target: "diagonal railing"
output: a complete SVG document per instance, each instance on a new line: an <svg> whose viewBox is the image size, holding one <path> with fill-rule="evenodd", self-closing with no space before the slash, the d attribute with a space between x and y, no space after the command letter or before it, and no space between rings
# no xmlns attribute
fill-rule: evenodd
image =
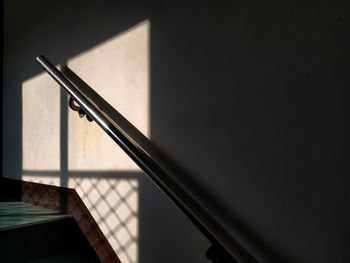
<svg viewBox="0 0 350 263"><path fill-rule="evenodd" d="M164 170L145 148L141 146L132 139L108 113L94 102L93 99L76 87L74 82L69 78L68 74L64 74L43 56L39 56L35 59L53 79L67 92L70 97L70 101L69 106L74 110L78 111L82 118L85 114L89 121L95 121L124 151L150 178L188 217L193 223L209 240L211 244L206 253L207 258L214 262L251 263L258 261L212 217L179 183L172 178L168 172Z"/></svg>

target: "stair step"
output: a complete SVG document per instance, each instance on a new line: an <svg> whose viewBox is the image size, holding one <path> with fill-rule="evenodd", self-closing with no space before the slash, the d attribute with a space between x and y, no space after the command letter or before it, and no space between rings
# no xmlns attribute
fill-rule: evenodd
<svg viewBox="0 0 350 263"><path fill-rule="evenodd" d="M88 242L73 218L59 212L43 208L20 202L0 202L0 248L1 262L80 262L83 257L85 262L99 262L93 249Z"/></svg>
<svg viewBox="0 0 350 263"><path fill-rule="evenodd" d="M14 228L22 227L33 224L52 221L69 217L69 216L61 212L47 209L29 204L22 202L18 202L10 201L8 202L0 202L0 231L2 231Z"/></svg>

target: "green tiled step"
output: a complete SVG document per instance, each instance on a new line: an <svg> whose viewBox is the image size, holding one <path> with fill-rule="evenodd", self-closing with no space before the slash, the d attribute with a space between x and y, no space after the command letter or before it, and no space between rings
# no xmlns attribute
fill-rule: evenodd
<svg viewBox="0 0 350 263"><path fill-rule="evenodd" d="M0 231L6 229L13 228L22 227L22 225L27 224L39 223L43 221L48 221L60 219L68 217L68 216L60 212L43 208L25 203L21 202L13 202L7 201L9 202L0 202Z"/></svg>
<svg viewBox="0 0 350 263"><path fill-rule="evenodd" d="M80 230L74 219L59 212L42 208L19 202L0 202L0 247L1 263L12 262L10 263L22 262L99 262L93 250Z"/></svg>

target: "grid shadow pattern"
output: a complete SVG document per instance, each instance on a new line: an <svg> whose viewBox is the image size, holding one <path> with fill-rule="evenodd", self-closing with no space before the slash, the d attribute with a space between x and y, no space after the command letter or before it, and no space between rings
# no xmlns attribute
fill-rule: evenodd
<svg viewBox="0 0 350 263"><path fill-rule="evenodd" d="M106 238L113 248L123 263L134 263L138 262L138 182L136 179L102 178L71 177L68 181L69 187L74 188L101 229Z"/></svg>

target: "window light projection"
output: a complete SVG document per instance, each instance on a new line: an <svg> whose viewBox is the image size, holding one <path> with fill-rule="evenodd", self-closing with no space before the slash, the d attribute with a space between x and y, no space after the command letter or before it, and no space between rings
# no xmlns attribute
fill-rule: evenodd
<svg viewBox="0 0 350 263"><path fill-rule="evenodd" d="M47 73L42 73L22 83L22 105L23 109L22 132L23 149L22 180L67 187L75 189L123 263L138 263L138 219L139 207L138 175L140 170L133 162L95 122L89 122L86 118L80 119L76 112L67 109L69 115L59 116L66 111L61 110L60 88ZM71 69L148 138L150 133L149 68L149 45L150 23L148 19L129 29L68 60L66 65ZM60 138L68 138L66 153L61 146ZM65 127L61 127L62 123L67 123Z"/></svg>
<svg viewBox="0 0 350 263"><path fill-rule="evenodd" d="M22 170L46 170L51 171L60 169L60 88L56 82L46 73L42 73L22 83Z"/></svg>
<svg viewBox="0 0 350 263"><path fill-rule="evenodd" d="M68 60L68 66L91 87L116 109L146 136L149 135L149 45L149 22L145 21L75 57ZM76 112L69 111L68 156L68 170L94 170L139 171L138 167L109 137L103 130L94 123L87 122L86 118L82 119L78 118Z"/></svg>

